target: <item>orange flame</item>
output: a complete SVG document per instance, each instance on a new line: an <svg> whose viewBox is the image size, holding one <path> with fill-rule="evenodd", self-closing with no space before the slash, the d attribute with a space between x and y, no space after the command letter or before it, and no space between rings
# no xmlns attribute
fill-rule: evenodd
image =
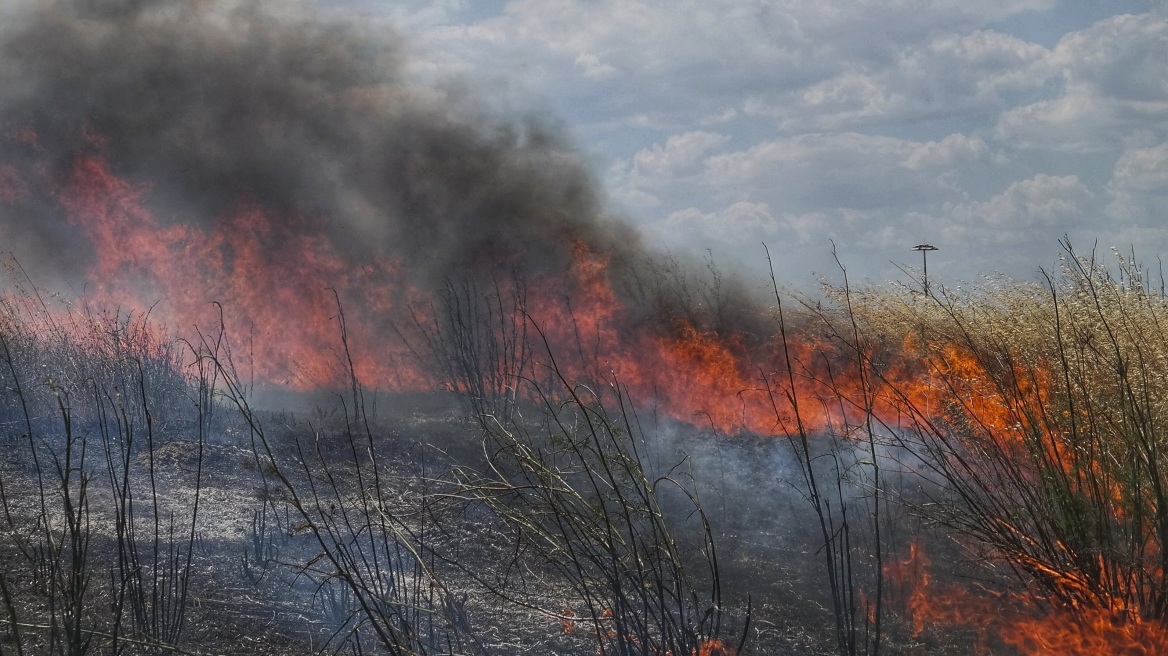
<svg viewBox="0 0 1168 656"><path fill-rule="evenodd" d="M411 286L400 261L388 255L356 261L331 243L323 228L328 218L308 214L278 215L243 197L232 214L193 222L180 216L163 222L146 207L150 189L118 177L100 154L78 154L57 197L71 226L94 245L89 274L94 302L150 315L178 335L194 341L223 323L234 344L233 353L258 380L303 390L330 387L346 382L341 347L348 347L356 375L366 385L387 390L433 389L438 382L420 368L390 327L428 307L431 296ZM805 429L815 432L847 422L847 404L832 406L821 400L860 393L846 362L827 343L799 338L785 345L774 339L702 331L687 317L677 317L670 326L647 326L636 323L611 287L607 256L576 240L570 270L532 281L527 310L540 324L554 354L577 354L571 363L561 363L571 378L618 379L634 399L654 400L665 415L730 433L746 430L769 434L793 429L791 396L815 400L799 410ZM0 201L10 202L29 193L24 176L9 165L0 168ZM778 354L786 347L801 370L790 376ZM84 136L91 150L100 153L104 138L90 130ZM347 344L341 345L339 300L343 302Z"/></svg>
<svg viewBox="0 0 1168 656"><path fill-rule="evenodd" d="M906 558L886 564L885 574L893 590L891 594L899 603L901 611L912 626L912 636L919 637L930 627L973 627L978 633L978 652L990 654L1000 650L999 645L1011 646L1023 655L1043 656L1053 654L1076 656L1151 656L1165 653L1168 648L1168 628L1161 622L1143 620L1135 613L1117 606L1069 609L1053 607L1041 612L1032 606L1028 599L1015 594L985 592L980 596L961 586L937 584L929 570L931 564L921 545L914 541Z"/></svg>
<svg viewBox="0 0 1168 656"><path fill-rule="evenodd" d="M145 312L157 298L156 314L181 335L193 339L192 328L213 329L219 321L213 301L223 306L229 335L248 340L243 349L261 379L299 389L317 388L344 381L338 369L338 309L325 285L331 285L339 296L362 296L364 303L352 309L350 348L365 351L354 361L360 378L397 387L420 386L424 380L420 373L404 364L403 353L369 352L369 345L384 345L374 326L390 312L401 310L412 291L403 287L393 262L375 261L353 266L324 239L303 229L293 232L280 222L312 225L313 217L273 218L260 207L244 204L237 213L222 220L217 230L209 231L181 223L165 227L143 205L144 190L113 175L105 161L96 156L79 156L60 199L72 225L91 239L96 257L90 272L98 301Z"/></svg>

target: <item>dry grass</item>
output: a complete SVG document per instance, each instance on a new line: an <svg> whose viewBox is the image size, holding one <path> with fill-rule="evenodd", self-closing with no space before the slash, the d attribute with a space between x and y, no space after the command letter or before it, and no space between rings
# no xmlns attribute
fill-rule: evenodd
<svg viewBox="0 0 1168 656"><path fill-rule="evenodd" d="M850 302L851 313L818 313L837 335L850 335L839 327L853 320L861 329L852 343L878 388L874 410L891 442L914 457L916 472L940 486L927 508L928 515L1010 569L1031 600L1081 619L1102 610L1119 619L1168 620L1168 551L1168 433L1168 299L1148 285L1142 270L1126 259L1109 268L1067 246L1063 270L1034 285L1003 281L970 291L942 290L929 296L884 291L836 292L841 303Z"/></svg>

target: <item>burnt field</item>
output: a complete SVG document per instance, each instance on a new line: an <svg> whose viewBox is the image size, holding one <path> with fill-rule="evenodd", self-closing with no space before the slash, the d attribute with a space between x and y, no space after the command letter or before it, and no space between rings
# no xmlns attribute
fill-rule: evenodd
<svg viewBox="0 0 1168 656"><path fill-rule="evenodd" d="M95 323L53 345L14 340L13 323L6 334L8 398L3 475L6 651L35 653L112 653L150 651L185 653L593 653L598 649L619 653L635 648L615 632L614 606L645 626L658 619L641 610L641 587L671 598L657 609L679 635L636 640L693 640L712 649L714 631L757 645L756 653L829 653L824 598L801 570L813 560L797 522L810 518L768 472L785 466L773 440L723 438L712 453L700 431L680 426L626 443L615 436L578 452L568 432L530 433L523 444L550 452L546 464L557 472L534 497L501 486L510 479L489 474L492 467L517 466L489 452L498 447L483 423L448 393L382 398L340 397L335 404L296 412L251 411L230 402L231 387L210 370L198 378L184 378L165 343L152 342L140 323ZM627 485L640 493L599 511L588 507L604 498L601 489L580 489L584 472L607 463L624 468L609 478L610 492ZM546 422L580 421L581 416L542 416L540 407L529 403L522 430L547 430ZM539 513L563 513L573 532L556 535ZM530 521L553 547L521 535L524 521ZM665 480L678 480L677 492L650 490L645 483ZM59 367L38 382L24 377L51 367Z"/></svg>
<svg viewBox="0 0 1168 656"><path fill-rule="evenodd" d="M51 456L63 436L61 426L46 425L36 434L42 466L48 461L42 510L36 464L25 435L6 438L5 493L11 515L4 546L5 582L9 589L6 651L21 642L26 653L110 653L152 651L207 654L262 653L522 653L593 654L599 647L595 630L612 631L606 608L595 608L601 620L594 626L587 605L609 603L598 590L582 599L578 581L558 570L572 562L572 554L534 554L484 503L468 500L459 477L451 474L482 463L480 429L456 406L431 400L375 421L373 438L362 435L356 447L364 473L380 479L363 483L376 508L361 496L345 419L340 413L262 413L276 461L296 469L307 448L310 471L278 471L261 452L259 459L239 418L223 419L202 444L194 435L160 430L155 446L136 448L129 466L114 472L131 483L111 490L102 445L85 436L75 443L73 479L66 492ZM790 503L790 493L770 479L757 488L738 476L729 485L701 489L703 503L718 507L711 513L723 601L710 599L702 525L683 508L668 509L678 555L699 588L688 622L700 631L703 614L717 607L726 635L748 634L753 653L831 653L830 616L813 572L817 559L792 522L810 518L803 508L782 507L760 515L754 495L764 488L777 504ZM774 458L773 445L746 439L726 459ZM376 630L383 621L401 641L415 640L409 650L386 647ZM65 493L74 497L78 534L66 518ZM681 461L686 455L678 443L655 456ZM303 516L289 491L308 495ZM594 545L581 544L577 558L587 561ZM284 473L293 485L284 489L278 475ZM747 626L747 592L751 597L751 622ZM620 654L610 637L605 650ZM363 459L375 452L376 465Z"/></svg>
<svg viewBox="0 0 1168 656"><path fill-rule="evenodd" d="M670 421L644 429L648 417L623 418L582 397L554 403L515 402L505 427L457 394L324 393L295 411L254 410L210 351L192 361L189 346L157 339L143 322L113 315L20 313L32 306L10 303L4 335L6 398L2 491L4 510L4 650L14 653L288 653L639 653L646 643L657 653L687 647L705 653L811 653L832 653L830 601L816 572L816 543L804 526L815 517L787 482L795 467L788 446L771 438L717 435Z"/></svg>

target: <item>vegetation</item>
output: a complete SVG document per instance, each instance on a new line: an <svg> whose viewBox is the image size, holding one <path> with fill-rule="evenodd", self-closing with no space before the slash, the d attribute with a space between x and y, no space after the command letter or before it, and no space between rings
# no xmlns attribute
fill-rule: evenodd
<svg viewBox="0 0 1168 656"><path fill-rule="evenodd" d="M1164 540L1168 537L1164 428L1167 419L1168 301L1133 261L1120 257L1115 270L1065 244L1064 270L1033 285L1011 283L972 294L943 290L929 297L885 294L852 295L852 316L872 340L864 345L865 367L881 384L888 421L895 419L895 444L917 457L919 473L941 484L928 509L929 516L980 546L986 555L1010 567L1033 599L1081 618L1100 609L1117 616L1160 622L1167 620Z"/></svg>
<svg viewBox="0 0 1168 656"><path fill-rule="evenodd" d="M0 309L0 374L4 387L3 421L10 431L7 437L8 466L0 477L0 499L7 538L0 584L12 646L17 653L73 654L171 649L181 641L189 606L191 565L196 543L202 475L202 450L215 419L215 372L199 365L184 366L182 345L159 338L145 317L100 313L84 307L62 314L54 313L38 294L9 298ZM156 483L156 460L165 440L193 451L194 481L181 503L168 502Z"/></svg>
<svg viewBox="0 0 1168 656"><path fill-rule="evenodd" d="M851 287L847 278L820 299L793 301L775 288L771 368L756 372L757 390L771 402L787 468L775 466L773 484L728 492L725 465L716 483L709 455L692 461L677 426L658 417L584 346L566 355L551 346L519 280L479 286L452 282L405 333L437 384L465 402L457 413L431 405L432 433L379 417L378 400L352 373L333 406L300 413L262 411L233 366L231 343L221 330L187 343L166 340L146 316L63 306L30 289L16 289L0 308L0 409L6 456L1 464L0 653L251 653L259 630L268 653L722 655L784 652L773 639L781 607L789 624L832 626L815 634L820 654L962 652L978 639L982 650L1028 653L1156 653L1168 643L1168 497L1164 426L1168 418L1168 299L1129 258L1109 267L1066 246L1065 268L1032 285L1006 281L965 292L934 285L930 294ZM753 512L790 515L782 556L807 572L760 568L746 548L725 549L725 537L744 531ZM921 571L918 550L948 545L976 562ZM972 636L925 631L926 625L960 625L959 604L995 629ZM776 437L715 439L718 459ZM961 588L936 583L945 571L978 577ZM340 353L350 353L343 309L337 304ZM711 489L719 494L721 513L706 512ZM709 442L709 429L683 429Z"/></svg>

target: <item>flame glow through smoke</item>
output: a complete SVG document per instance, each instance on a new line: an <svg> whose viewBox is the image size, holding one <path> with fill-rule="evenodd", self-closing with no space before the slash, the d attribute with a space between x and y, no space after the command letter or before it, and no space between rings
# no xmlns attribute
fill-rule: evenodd
<svg viewBox="0 0 1168 656"><path fill-rule="evenodd" d="M148 310L179 335L192 339L192 329L212 330L220 319L212 300L223 306L229 336L247 338L247 363L261 380L308 391L344 383L340 349L337 298L345 302L347 336L357 377L372 388L403 390L433 389L437 384L387 328L432 303L430 292L414 285L399 261L386 257L354 262L318 228L324 220L312 217L275 218L268 209L243 199L234 215L215 222L213 230L186 223L162 224L145 205L149 189L116 176L102 156L87 154L76 156L66 185L56 194L70 225L92 243L91 298L99 303L141 312ZM553 355L587 349L589 365L620 381L635 399L652 399L666 415L686 421L706 423L723 432L746 430L769 433L793 429L790 409L779 392L767 393L764 377L778 377L782 347L773 337L749 341L741 335L699 331L688 317L674 317L667 326L647 326L633 317L613 290L608 274L608 258L575 240L569 266L557 276L541 271L530 288L527 308L538 323ZM832 353L830 345L801 339L788 346L805 363L795 384L801 397L836 395L823 376L812 376L817 360ZM807 430L825 430L834 409L803 410ZM573 377L587 374L573 360L564 357L566 373ZM848 376L839 373L835 386L847 385Z"/></svg>
<svg viewBox="0 0 1168 656"><path fill-rule="evenodd" d="M212 230L177 221L165 226L147 207L149 188L118 177L100 154L77 154L65 184L54 194L71 227L91 241L95 256L89 274L96 301L144 312L148 307L177 332L220 321L213 298L227 308L228 331L253 335L249 355L260 378L304 390L340 384L337 298L361 299L345 308L356 374L369 385L394 389L432 389L436 383L399 344L387 338L383 325L431 301L431 292L415 285L394 259L370 259L356 267L319 226L324 219L310 216L276 220L263 206L242 198L234 215L216 222ZM553 352L581 349L584 341L600 365L622 382L632 398L651 398L664 414L727 432L789 433L797 429L786 389L803 402L798 415L807 431L839 430L858 421L865 403L883 422L894 423L901 407L935 408L939 420L949 399L963 399L963 416L976 418L985 434L1006 442L1000 448L1020 452L1029 428L1018 420L1033 414L1000 392L977 359L952 344L922 346L907 340L890 358L881 380L859 381L834 343L804 334L762 337L699 330L685 317L674 317L672 325L651 330L633 318L612 288L607 257L576 240L569 265L558 277L543 271L531 288L529 306ZM1123 609L1088 608L1075 615L1016 613L983 630L982 643L995 639L1026 653L1138 653L1148 645L1166 645L1162 630ZM927 625L978 624L977 618L996 613L993 602L958 589L931 586L927 560L914 545L910 560L890 566L889 579L905 581L907 613L919 633ZM1042 372L1024 379L1038 391L1018 403L1042 402L1048 393ZM16 190L34 186L12 166L6 178ZM797 375L787 379L784 353L792 355ZM567 365L567 375L588 375Z"/></svg>

